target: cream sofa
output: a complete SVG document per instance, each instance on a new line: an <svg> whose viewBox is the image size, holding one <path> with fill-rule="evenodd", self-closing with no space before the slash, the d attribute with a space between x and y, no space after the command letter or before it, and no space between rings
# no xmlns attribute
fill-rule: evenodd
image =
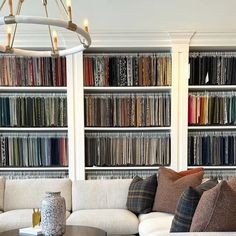
<svg viewBox="0 0 236 236"><path fill-rule="evenodd" d="M67 213L67 225L84 225L97 227L103 229L110 234L125 235L136 234L139 232L140 236L158 235L164 233L168 233L174 215L157 212L137 216L126 209L126 203L128 191L131 180L99 180L77 181L72 183L69 179L39 179L17 180L6 180L0 177L0 209L2 212L0 215L0 232L18 228L31 226L32 212L32 208L40 208L42 199L46 191L61 191L63 198L65 196Z"/></svg>

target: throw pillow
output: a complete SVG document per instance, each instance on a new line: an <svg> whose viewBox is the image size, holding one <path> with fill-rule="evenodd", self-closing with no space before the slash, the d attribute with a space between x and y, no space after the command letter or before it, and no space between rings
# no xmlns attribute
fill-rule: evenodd
<svg viewBox="0 0 236 236"><path fill-rule="evenodd" d="M230 178L227 182L231 188L235 191L236 191L236 176L234 176Z"/></svg>
<svg viewBox="0 0 236 236"><path fill-rule="evenodd" d="M185 176L183 176L180 174L170 169L161 167L158 172L158 185L156 193L153 207L153 211L158 211L163 212L170 213L174 214L177 204L178 201L180 196L186 188L190 186L195 187L201 184L204 172L203 171Z"/></svg>
<svg viewBox="0 0 236 236"><path fill-rule="evenodd" d="M201 171L204 171L204 168L200 167L196 167L198 168L195 168L188 170L178 172L180 175L185 176L191 174L197 173Z"/></svg>
<svg viewBox="0 0 236 236"><path fill-rule="evenodd" d="M170 232L189 232L190 230L191 225L193 216L200 199L203 192L208 190L216 186L218 183L217 179L212 179L203 183L195 188L189 187L183 192L179 200L175 213L174 219L173 219L171 227Z"/></svg>
<svg viewBox="0 0 236 236"><path fill-rule="evenodd" d="M226 181L223 181L213 188L209 190L204 192L201 198L194 214L190 230L191 231L201 232L206 231L236 231L236 222L234 219L236 215L236 192L230 187Z"/></svg>
<svg viewBox="0 0 236 236"><path fill-rule="evenodd" d="M140 178L139 176L135 176L130 185L128 194L127 203L126 205L128 209L134 213L138 214L147 213L151 212L156 191L157 185L157 175L155 174L145 179Z"/></svg>

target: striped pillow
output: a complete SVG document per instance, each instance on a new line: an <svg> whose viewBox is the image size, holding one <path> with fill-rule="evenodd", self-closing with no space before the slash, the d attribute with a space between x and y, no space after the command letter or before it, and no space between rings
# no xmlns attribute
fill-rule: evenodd
<svg viewBox="0 0 236 236"><path fill-rule="evenodd" d="M139 176L135 176L130 185L128 195L127 203L126 205L129 210L136 214L139 214L148 213L152 211L153 204L155 196L157 185L157 175L155 174L145 179L140 178Z"/></svg>

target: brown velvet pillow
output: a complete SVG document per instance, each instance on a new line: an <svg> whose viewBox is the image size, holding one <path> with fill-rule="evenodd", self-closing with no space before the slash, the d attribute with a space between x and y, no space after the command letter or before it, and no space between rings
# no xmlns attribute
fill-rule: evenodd
<svg viewBox="0 0 236 236"><path fill-rule="evenodd" d="M190 231L195 232L214 231L236 231L236 221L234 220L236 215L236 192L230 187L226 181L223 181L213 188L209 190L204 192L199 202L194 215L191 226Z"/></svg>
<svg viewBox="0 0 236 236"><path fill-rule="evenodd" d="M234 176L230 178L227 182L231 188L235 191L236 191L236 176Z"/></svg>
<svg viewBox="0 0 236 236"><path fill-rule="evenodd" d="M180 175L184 176L192 174L197 173L201 171L204 171L204 168L200 167L196 167L198 168L195 168L188 170L178 172Z"/></svg>
<svg viewBox="0 0 236 236"><path fill-rule="evenodd" d="M159 169L158 174L158 184L156 193L153 207L153 211L157 211L170 213L174 214L176 209L177 203L181 195L187 187L192 186L190 187L195 187L201 184L204 172L202 171L192 174L184 176L183 176L179 173L167 168L161 168Z"/></svg>

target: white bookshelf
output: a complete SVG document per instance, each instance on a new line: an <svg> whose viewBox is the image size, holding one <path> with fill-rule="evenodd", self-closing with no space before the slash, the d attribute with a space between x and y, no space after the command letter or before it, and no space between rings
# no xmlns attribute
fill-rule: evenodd
<svg viewBox="0 0 236 236"><path fill-rule="evenodd" d="M173 88L173 84L172 85L170 86L136 86L116 87L118 86L112 87L106 87L84 86L83 89L83 94L89 94L93 95L93 93L137 93L169 93L171 97L171 114L175 112L175 103L179 101L173 100L172 94L178 87ZM137 132L166 132L170 133L171 140L171 161L170 161L172 168L176 169L176 159L175 157L176 153L175 148L177 147L173 144L178 138L174 136L178 133L174 130L177 129L176 125L174 124L176 120L171 117L170 123L171 125L167 127L156 127L158 126L152 127L84 127L83 133L86 134L86 132L92 133L95 132ZM92 171L103 170L107 171L112 170L119 170L123 171L128 170L157 170L160 168L157 166L121 166L101 167L95 166L93 167L84 167L85 171ZM128 49L124 48L122 52L126 55L125 51ZM96 53L96 55L103 55L103 53ZM155 48L154 52L158 50L158 48ZM136 48L137 53L139 50L139 48ZM170 53L169 49L165 49ZM174 83L175 87L178 83ZM108 52L106 55L110 55ZM118 55L121 53L119 51ZM172 79L172 84L173 82L173 77ZM123 49L119 49L120 51ZM173 66L173 60L172 63Z"/></svg>
<svg viewBox="0 0 236 236"><path fill-rule="evenodd" d="M227 166L223 165L217 166L206 166L202 165L204 166L200 166L207 170L229 170L233 169L231 170L236 170L236 166L229 166L231 165ZM197 167L199 166L188 166L188 169L192 169Z"/></svg>
<svg viewBox="0 0 236 236"><path fill-rule="evenodd" d="M188 85L188 95L186 97L187 100L188 98L189 93L199 94L207 92L220 92L220 93L233 91L236 95L236 85L230 85L226 84L228 85ZM207 134L207 132L215 132L232 131L236 131L236 125L229 125L216 124L212 125L187 125L187 132L192 132L194 133L199 131L199 133ZM236 170L236 166L230 165L215 165L214 164L210 165L200 166L207 170L217 171L224 170ZM198 167L198 165L188 165L188 169L190 169ZM207 49L207 47L203 47L200 51L208 50ZM186 149L186 156L188 159L187 151ZM225 47L224 49L221 51L225 51ZM216 50L211 50L214 51ZM187 83L188 84L188 80Z"/></svg>
<svg viewBox="0 0 236 236"><path fill-rule="evenodd" d="M236 85L195 85L197 86L193 85L188 86L189 90L192 91L227 91L236 90Z"/></svg>
<svg viewBox="0 0 236 236"><path fill-rule="evenodd" d="M132 87L126 86L128 87L84 87L84 91L87 92L159 92L164 91L162 92L168 91L166 92L171 91L171 86L138 86Z"/></svg>
<svg viewBox="0 0 236 236"><path fill-rule="evenodd" d="M87 131L117 131L115 132L124 131L170 131L171 129L171 127L85 127L84 130Z"/></svg>
<svg viewBox="0 0 236 236"><path fill-rule="evenodd" d="M0 171L67 171L70 169L67 167L0 167Z"/></svg>
<svg viewBox="0 0 236 236"><path fill-rule="evenodd" d="M96 167L85 167L85 170L157 170L160 168L157 166L134 166L136 167L123 166L119 167L121 166L109 167L98 167L94 166Z"/></svg>
<svg viewBox="0 0 236 236"><path fill-rule="evenodd" d="M67 132L68 130L68 128L66 127L0 127L0 131L3 132Z"/></svg>
<svg viewBox="0 0 236 236"><path fill-rule="evenodd" d="M66 93L67 91L67 87L42 87L44 86L38 87L24 87L16 86L18 87L6 86L0 86L0 92L13 93L23 93L21 92L29 93L27 92L34 93L39 93L43 92L50 93Z"/></svg>
<svg viewBox="0 0 236 236"><path fill-rule="evenodd" d="M67 96L68 90L67 86L45 86L0 86L0 94L4 96L18 94L21 96L41 96L41 92L44 95L56 94L60 95L61 94ZM68 134L68 127L52 127L54 126L46 127L11 127L0 127L0 134L11 134L16 133L20 138L22 134L37 134L40 138L40 134L45 133L55 133L55 138L59 134L64 133ZM5 171L13 172L28 171L46 171L44 172L51 171L61 171L70 172L69 170L70 166L55 166L43 167L39 166L39 167L35 166L33 167L29 166L25 167L17 166L11 167L13 166L0 166L0 171L4 172ZM67 69L67 83L69 79L68 72L71 71L71 68ZM69 60L66 61L69 65L71 64ZM69 157L69 151L68 153L68 159Z"/></svg>
<svg viewBox="0 0 236 236"><path fill-rule="evenodd" d="M227 126L229 125L225 126L221 125L222 126L188 126L188 130L208 130L206 131L215 130L236 130L236 126L232 125L233 126Z"/></svg>

